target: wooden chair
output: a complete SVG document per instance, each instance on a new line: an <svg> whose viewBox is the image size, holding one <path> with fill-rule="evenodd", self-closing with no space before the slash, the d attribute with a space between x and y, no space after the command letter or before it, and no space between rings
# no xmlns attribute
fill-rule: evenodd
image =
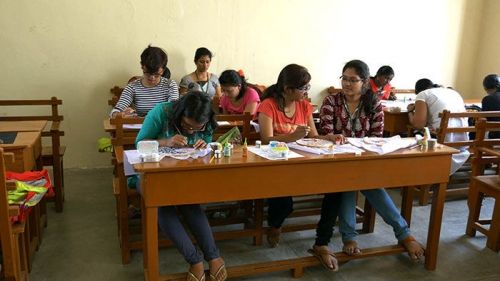
<svg viewBox="0 0 500 281"><path fill-rule="evenodd" d="M471 182L468 199L469 213L466 231L466 234L472 237L479 231L484 234L487 238L486 246L496 252L500 251L500 175L497 167L497 175L483 175L485 164L496 163L497 165L500 161L500 151L497 149L500 144L500 139L485 139L485 135L487 131L500 131L500 122L487 122L483 119L476 124L477 131L476 138L474 145L474 157L472 161L473 169L473 173L471 177ZM492 217L488 219L480 219L480 215L483 198L487 196L495 198ZM490 228L486 228L487 224Z"/></svg>
<svg viewBox="0 0 500 281"><path fill-rule="evenodd" d="M14 224L10 221L10 217L19 215L19 206L9 206L7 198L7 191L15 189L15 182L6 181L5 161L13 162L13 155L4 154L3 148L0 148L0 232L1 252L3 257L2 262L2 272L0 279L11 280L15 281L28 280L26 266L25 245L22 236L24 232L24 222Z"/></svg>
<svg viewBox="0 0 500 281"><path fill-rule="evenodd" d="M110 94L111 92L112 96L108 101L108 105L111 105L109 106L114 107L118 101L124 89L124 88L118 86L114 86L114 87L110 89Z"/></svg>
<svg viewBox="0 0 500 281"><path fill-rule="evenodd" d="M252 126L250 123L253 117L248 111L243 114L220 114L216 115L216 121L223 121L228 122L232 125L227 125L219 126L215 131L213 137L214 141L233 127L238 126L241 130L242 142L246 138L248 144L254 144L256 140L260 140L260 134L253 130L252 131Z"/></svg>
<svg viewBox="0 0 500 281"><path fill-rule="evenodd" d="M62 101L53 96L51 99L43 100L0 100L0 106L33 106L32 108L39 106L50 106L50 115L30 115L0 116L0 121L17 121L46 120L51 122L49 130L42 132L42 137L50 138L51 142L51 146L43 146L41 160L43 166L52 166L53 170L55 197L55 208L57 212L63 212L64 192L64 178L63 159L65 152L66 146L60 144L60 138L65 134L60 128L63 116L59 114L59 106L62 105Z"/></svg>
<svg viewBox="0 0 500 281"><path fill-rule="evenodd" d="M471 148L475 140L471 139L467 141L451 142L446 141L446 135L453 133L476 133L476 126L471 126L456 128L449 127L449 122L450 118L470 118L477 122L480 118L496 117L500 117L500 111L469 112L453 113L445 109L443 112L439 114L441 121L439 129L437 131L437 142L454 148L467 147ZM416 188L416 195L419 200L419 205L427 205L432 195L431 186L423 186ZM467 196L469 186L447 189L446 194L447 197L452 196ZM450 182L451 185L459 183L464 184L469 183L469 176L463 177L462 178L452 175ZM470 162L468 162L458 171L469 173L470 171ZM471 155L470 160L473 155L474 151L470 149Z"/></svg>

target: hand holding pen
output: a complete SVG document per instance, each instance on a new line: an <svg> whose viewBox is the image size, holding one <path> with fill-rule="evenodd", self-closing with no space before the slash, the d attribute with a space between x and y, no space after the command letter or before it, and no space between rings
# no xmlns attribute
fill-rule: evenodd
<svg viewBox="0 0 500 281"><path fill-rule="evenodd" d="M203 139L199 139L194 143L193 148L196 149L201 149L206 148L207 144Z"/></svg>
<svg viewBox="0 0 500 281"><path fill-rule="evenodd" d="M183 147L187 145L188 143L187 138L184 136L177 134L171 137L172 138L165 139L163 143L160 143L161 146L174 147Z"/></svg>

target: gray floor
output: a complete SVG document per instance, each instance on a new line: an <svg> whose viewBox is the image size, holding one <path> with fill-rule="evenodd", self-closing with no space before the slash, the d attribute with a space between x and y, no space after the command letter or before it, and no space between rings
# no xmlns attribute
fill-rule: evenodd
<svg viewBox="0 0 500 281"><path fill-rule="evenodd" d="M31 281L104 280L143 280L142 256L139 252L135 252L129 265L123 266L121 262L114 211L115 206L111 188L111 169L96 169L94 170L69 170L65 171L66 189L66 200L64 213L58 215L49 204L49 225L45 232L44 240L35 257L33 269L30 275ZM481 280L500 280L500 255L485 247L485 238L481 235L474 238L466 237L464 233L467 210L465 200L447 201L444 215L437 271L430 272L425 270L422 264L411 263L405 254L352 261L341 266L339 273L330 273L319 267L305 269L305 275L299 280ZM284 235L284 242L276 249L270 249L265 246L251 246L250 239L217 242L225 259L229 266L245 263L303 256L313 242L314 231L303 232ZM380 245L395 240L392 231L378 218L374 234L360 235L359 240L361 247ZM160 252L161 269L166 272L178 272L185 271L187 267L178 253L173 249L165 249ZM430 207L414 207L412 230L419 241L425 242ZM293 280L288 271L235 279L236 280ZM341 248L337 232L331 246L337 251ZM488 200L485 208L491 209L492 201ZM398 195L393 196L398 201Z"/></svg>

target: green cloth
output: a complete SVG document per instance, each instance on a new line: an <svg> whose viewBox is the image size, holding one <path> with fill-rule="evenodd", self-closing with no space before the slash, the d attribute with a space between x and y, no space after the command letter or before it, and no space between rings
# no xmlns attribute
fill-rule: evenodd
<svg viewBox="0 0 500 281"><path fill-rule="evenodd" d="M136 144L142 140L157 140L169 138L179 133L175 127L169 125L169 120L172 116L172 112L173 102L164 102L156 105L147 115L140 130L136 139ZM211 142L214 129L208 123L204 131L197 131L190 135L184 135L187 137L188 145L194 145L197 140L202 139L207 143Z"/></svg>
<svg viewBox="0 0 500 281"><path fill-rule="evenodd" d="M8 204L16 204L20 205L23 204L26 206L33 206L37 204L43 197L47 191L47 188L43 187L32 186L25 183L21 181L16 181L16 189L8 191ZM28 192L34 192L35 196L31 197L27 202L26 199Z"/></svg>

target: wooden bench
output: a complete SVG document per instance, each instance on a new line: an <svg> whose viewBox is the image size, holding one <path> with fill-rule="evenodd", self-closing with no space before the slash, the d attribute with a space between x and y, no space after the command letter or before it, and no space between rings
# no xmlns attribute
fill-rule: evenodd
<svg viewBox="0 0 500 281"><path fill-rule="evenodd" d="M21 107L30 106L29 110L33 111L41 106L50 106L50 114L46 115L33 115L29 114L10 116L0 116L0 121L19 121L42 120L50 121L51 123L49 129L42 132L42 137L50 138L51 142L51 145L43 146L42 151L41 162L43 166L50 166L53 168L53 172L55 196L55 208L57 212L63 212L64 192L64 176L63 159L65 152L66 146L60 144L60 139L64 134L60 127L63 120L63 116L59 114L59 106L62 105L62 101L53 96L51 99L43 100L0 100L0 106L10 106ZM22 113L22 110L17 111Z"/></svg>
<svg viewBox="0 0 500 281"><path fill-rule="evenodd" d="M475 142L472 138L467 141L451 142L446 141L446 135L453 133L476 133L476 126L471 126L456 128L449 127L449 120L452 118L466 118L473 119L476 123L480 118L496 117L500 117L500 111L469 112L453 113L445 109L443 112L439 114L441 121L440 126L436 134L437 142L455 148L468 147L471 154L470 160L474 152L471 148ZM431 187L429 186L422 186L417 188L416 193L418 197L420 205L427 205L432 194ZM447 189L446 196L461 196L466 197L470 186L466 186L466 187ZM453 174L449 184L462 183L469 183L469 176L462 178L455 178L454 178ZM458 172L470 172L470 166L468 161Z"/></svg>
<svg viewBox="0 0 500 281"><path fill-rule="evenodd" d="M0 148L0 232L1 252L3 257L2 262L2 272L0 279L5 280L11 280L15 281L28 280L27 268L26 264L25 245L22 236L24 232L24 222L20 223L12 223L9 217L19 215L19 206L9 206L7 198L7 191L15 189L15 183L11 181L6 181L6 176L5 163L8 161L13 162L13 155L4 154L3 148Z"/></svg>
<svg viewBox="0 0 500 281"><path fill-rule="evenodd" d="M476 125L477 136L474 145L474 157L472 161L473 169L468 199L469 213L466 230L466 234L472 237L479 231L484 234L487 238L486 246L496 252L500 251L500 178L498 166L496 175L483 175L485 165L493 163L500 164L500 151L497 149L500 144L500 139L485 139L485 134L489 131L500 131L500 122L487 122L482 118ZM495 198L492 217L488 219L480 218L481 209L483 200L486 196ZM485 227L489 224L489 228Z"/></svg>

